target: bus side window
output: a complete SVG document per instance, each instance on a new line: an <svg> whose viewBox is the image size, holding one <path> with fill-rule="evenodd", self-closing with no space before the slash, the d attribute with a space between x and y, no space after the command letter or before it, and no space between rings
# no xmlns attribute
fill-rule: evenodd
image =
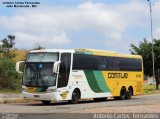
<svg viewBox="0 0 160 119"><path fill-rule="evenodd" d="M106 69L111 71L112 70L114 69L113 64L113 57L107 57L105 58L106 62Z"/></svg>
<svg viewBox="0 0 160 119"><path fill-rule="evenodd" d="M107 66L106 61L104 57L97 57L97 62L98 60L97 66L98 64L98 70L106 70Z"/></svg>
<svg viewBox="0 0 160 119"><path fill-rule="evenodd" d="M117 57L113 58L113 69L115 70L119 70L120 69L119 66L119 58L115 58Z"/></svg>
<svg viewBox="0 0 160 119"><path fill-rule="evenodd" d="M71 59L71 54L69 53L62 53L61 56L61 61L59 70L58 83L58 88L67 86L69 78L70 69Z"/></svg>
<svg viewBox="0 0 160 119"><path fill-rule="evenodd" d="M113 57L106 57L106 60L107 70L114 71L115 70L119 70L119 58Z"/></svg>

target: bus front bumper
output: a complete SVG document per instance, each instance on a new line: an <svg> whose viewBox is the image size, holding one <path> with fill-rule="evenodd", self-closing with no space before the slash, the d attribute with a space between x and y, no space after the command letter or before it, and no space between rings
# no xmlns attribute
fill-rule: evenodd
<svg viewBox="0 0 160 119"><path fill-rule="evenodd" d="M54 93L31 93L23 91L22 94L23 98L27 99L40 100L48 100L49 101L56 100L54 101L59 100L58 98L60 96L57 96L57 94L53 92Z"/></svg>

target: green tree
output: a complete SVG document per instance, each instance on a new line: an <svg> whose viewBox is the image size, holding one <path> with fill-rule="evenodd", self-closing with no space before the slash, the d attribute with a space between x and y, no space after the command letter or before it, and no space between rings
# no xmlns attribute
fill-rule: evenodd
<svg viewBox="0 0 160 119"><path fill-rule="evenodd" d="M0 90L4 89L15 90L19 88L19 82L20 76L15 70L15 65L11 60L3 58L4 59L0 59Z"/></svg>
<svg viewBox="0 0 160 119"><path fill-rule="evenodd" d="M18 88L19 86L19 82L20 76L15 70L15 62L14 64L13 59L15 56L14 52L13 54L13 50L15 43L15 36L9 35L8 36L8 37L1 40L0 43L1 41L0 54L0 87L1 91L3 89L9 89L14 90Z"/></svg>
<svg viewBox="0 0 160 119"><path fill-rule="evenodd" d="M132 54L138 54L142 56L143 58L144 70L144 74L149 76L153 76L153 69L152 54L152 43L147 41L145 38L144 40L139 43L139 46L137 46L133 44L131 44L131 50L130 50ZM156 89L158 89L159 82L160 76L160 39L156 40L158 39L154 39L153 45L154 49L155 65L155 71L156 85Z"/></svg>
<svg viewBox="0 0 160 119"><path fill-rule="evenodd" d="M30 50L41 50L46 48L44 47L39 43L35 43L35 45L33 49Z"/></svg>
<svg viewBox="0 0 160 119"><path fill-rule="evenodd" d="M15 41L15 36L9 35L8 36L8 37L1 40L2 45L0 49L1 56L0 54L1 58L4 58L12 60L15 56L15 55L12 51L13 47L14 49Z"/></svg>

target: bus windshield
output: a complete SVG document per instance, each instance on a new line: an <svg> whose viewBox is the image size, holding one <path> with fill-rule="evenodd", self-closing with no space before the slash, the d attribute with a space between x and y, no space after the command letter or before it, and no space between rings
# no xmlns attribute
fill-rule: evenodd
<svg viewBox="0 0 160 119"><path fill-rule="evenodd" d="M27 58L27 62L53 62L58 61L58 53L29 53Z"/></svg>
<svg viewBox="0 0 160 119"><path fill-rule="evenodd" d="M27 86L36 87L44 87L55 86L56 84L56 80L57 74L55 73L53 73L53 65L55 61L58 61L58 53L32 53L30 54L29 54L26 62L25 65L23 77L23 85Z"/></svg>

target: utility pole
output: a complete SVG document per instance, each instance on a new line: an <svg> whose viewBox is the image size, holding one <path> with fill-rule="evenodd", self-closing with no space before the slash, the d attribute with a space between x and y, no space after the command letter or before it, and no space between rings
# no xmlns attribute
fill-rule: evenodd
<svg viewBox="0 0 160 119"><path fill-rule="evenodd" d="M153 32L153 28L152 15L152 8L151 1L150 0L146 0L149 2L150 14L150 31L152 42L152 61L153 65L152 63L153 67L153 79L155 82L155 63L154 50L154 45ZM158 89L157 85L158 85L156 80L156 89Z"/></svg>

